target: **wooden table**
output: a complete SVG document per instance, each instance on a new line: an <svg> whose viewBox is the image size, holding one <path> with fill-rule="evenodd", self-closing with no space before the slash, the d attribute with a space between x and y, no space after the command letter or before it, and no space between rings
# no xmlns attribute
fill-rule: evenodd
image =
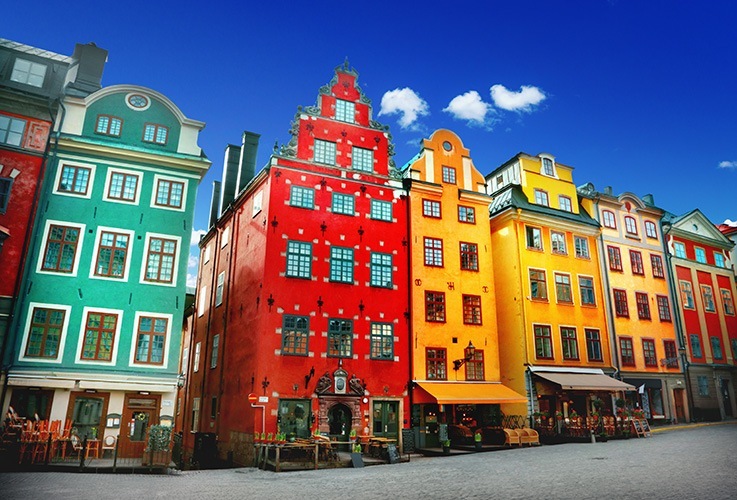
<svg viewBox="0 0 737 500"><path fill-rule="evenodd" d="M389 444L396 444L398 440L389 438L377 437L372 437L369 441L369 454L378 458L381 458L382 453L387 449Z"/></svg>

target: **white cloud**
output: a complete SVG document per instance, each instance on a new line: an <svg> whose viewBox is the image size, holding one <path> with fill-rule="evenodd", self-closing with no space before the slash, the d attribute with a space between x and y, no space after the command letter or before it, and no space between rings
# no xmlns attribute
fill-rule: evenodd
<svg viewBox="0 0 737 500"><path fill-rule="evenodd" d="M737 227L737 221L733 221L729 219L727 219L722 223L725 225L732 227Z"/></svg>
<svg viewBox="0 0 737 500"><path fill-rule="evenodd" d="M198 244L201 237L202 236L206 234L207 232L206 230L198 229L200 230L193 229L191 237L191 240L190 245L196 245Z"/></svg>
<svg viewBox="0 0 737 500"><path fill-rule="evenodd" d="M188 259L187 267L190 269L194 268L194 270L196 270L198 266L198 256L194 255L190 255Z"/></svg>
<svg viewBox="0 0 737 500"><path fill-rule="evenodd" d="M737 161L722 161L718 164L719 168L730 169L737 169Z"/></svg>
<svg viewBox="0 0 737 500"><path fill-rule="evenodd" d="M543 101L546 97L544 93L536 87L532 86L521 86L520 91L516 92L509 90L501 84L496 84L491 87L491 97L497 107L509 111L516 111L531 112L533 107Z"/></svg>
<svg viewBox="0 0 737 500"><path fill-rule="evenodd" d="M490 109L490 104L483 101L481 97L477 91L472 90L453 98L448 105L443 111L450 113L455 118L465 120L479 124L483 124Z"/></svg>
<svg viewBox="0 0 737 500"><path fill-rule="evenodd" d="M398 113L402 115L399 121L400 128L409 128L420 116L425 116L429 114L429 105L415 92L409 88L397 89L391 91L387 91L382 97L381 104L381 108L378 115L390 115Z"/></svg>
<svg viewBox="0 0 737 500"><path fill-rule="evenodd" d="M187 275L186 286L192 288L196 288L197 284L197 275L195 274L187 273Z"/></svg>

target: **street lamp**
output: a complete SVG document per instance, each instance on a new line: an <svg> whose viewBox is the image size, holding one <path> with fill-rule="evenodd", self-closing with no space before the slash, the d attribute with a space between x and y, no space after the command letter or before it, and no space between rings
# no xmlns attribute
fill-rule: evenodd
<svg viewBox="0 0 737 500"><path fill-rule="evenodd" d="M467 362L474 358L475 354L475 348L470 340L469 343L465 350L465 357L461 359L454 360L453 363L454 367L453 367L456 372Z"/></svg>

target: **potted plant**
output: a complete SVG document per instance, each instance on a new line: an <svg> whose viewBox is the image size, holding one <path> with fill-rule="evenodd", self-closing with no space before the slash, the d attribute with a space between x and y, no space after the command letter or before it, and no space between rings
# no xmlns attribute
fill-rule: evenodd
<svg viewBox="0 0 737 500"><path fill-rule="evenodd" d="M256 432L255 431L253 440L254 444L259 444L261 441L261 436L259 432Z"/></svg>
<svg viewBox="0 0 737 500"><path fill-rule="evenodd" d="M450 453L450 449L451 443L450 439L446 439L441 442L442 449L444 455L449 455Z"/></svg>
<svg viewBox="0 0 737 500"><path fill-rule="evenodd" d="M357 433L355 428L352 428L350 431L349 436L349 440L351 443L355 443L357 438Z"/></svg>
<svg viewBox="0 0 737 500"><path fill-rule="evenodd" d="M477 451L481 451L482 449L482 434L480 428L479 430L478 428L474 434L474 438L475 450Z"/></svg>
<svg viewBox="0 0 737 500"><path fill-rule="evenodd" d="M149 427L147 446L145 449L143 457L143 465L156 466L168 466L171 462L171 446L172 428L167 425L153 425Z"/></svg>

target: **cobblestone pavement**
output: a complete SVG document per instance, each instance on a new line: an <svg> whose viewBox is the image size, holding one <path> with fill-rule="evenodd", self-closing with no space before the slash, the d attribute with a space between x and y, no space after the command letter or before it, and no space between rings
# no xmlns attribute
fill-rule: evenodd
<svg viewBox="0 0 737 500"><path fill-rule="evenodd" d="M565 444L445 457L417 458L408 463L373 466L360 469L344 469L275 473L250 468L225 470L177 472L160 476L144 475L57 473L0 473L0 498L19 500L25 499L188 498L329 499L447 499L466 498L618 499L731 499L737 497L737 424L730 423L654 433L651 438L610 441L606 443Z"/></svg>

